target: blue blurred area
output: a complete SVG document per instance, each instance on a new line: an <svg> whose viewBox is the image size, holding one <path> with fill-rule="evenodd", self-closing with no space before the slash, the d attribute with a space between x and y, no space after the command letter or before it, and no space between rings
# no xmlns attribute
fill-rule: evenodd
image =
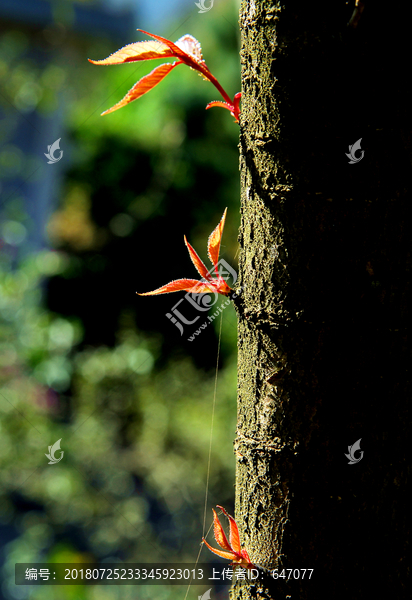
<svg viewBox="0 0 412 600"><path fill-rule="evenodd" d="M30 225L27 229L24 242L20 246L19 257L48 245L44 236L44 226L56 205L60 187L63 163L55 163L51 169L44 161L38 159L58 136L64 136L66 129L65 114L67 110L63 97L59 98L55 109L47 112L37 110L32 102L36 91L33 87L20 95L20 101L13 106L4 98L0 111L3 154L9 160L21 163L14 176L3 177L0 192L0 210L8 208L8 202L12 206L23 200ZM52 63L55 53L64 54L64 46L69 37L73 49L84 39L105 37L119 43L133 35L134 19L138 19L137 6L115 10L115 3L110 7L105 3L97 3L90 6L68 2L64 5L43 0L0 0L1 31L21 30L26 37L15 35L5 49L5 59L13 60L15 52L19 53L19 45L30 44L25 54L28 60L43 70ZM23 153L29 157L28 168L23 170ZM66 146L66 168L71 149ZM4 142L8 143L4 151Z"/></svg>
<svg viewBox="0 0 412 600"><path fill-rule="evenodd" d="M185 19L187 10L191 9L195 1L189 0L155 0L153 1L147 0L139 3L139 16L145 24L145 26L154 28L161 27L168 22L173 20L178 21L181 17Z"/></svg>
<svg viewBox="0 0 412 600"><path fill-rule="evenodd" d="M0 0L0 15L3 20L12 23L19 23L30 28L45 27L54 23L57 15L59 19L66 23L74 31L88 35L108 35L113 38L121 39L133 24L133 19L139 17L139 11L138 7L140 3L115 1L105 2L96 2L89 5L85 3L55 3L48 0Z"/></svg>

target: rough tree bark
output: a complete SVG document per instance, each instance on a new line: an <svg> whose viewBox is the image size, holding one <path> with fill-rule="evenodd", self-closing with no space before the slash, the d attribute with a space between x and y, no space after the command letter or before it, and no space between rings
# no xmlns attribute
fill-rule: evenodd
<svg viewBox="0 0 412 600"><path fill-rule="evenodd" d="M407 551L410 523L407 488L410 461L408 454L411 340L409 322L411 299L412 238L411 217L411 98L406 7L365 1L348 26L356 2L242 0L240 16L242 79L242 108L240 137L242 194L239 281L244 293L236 303L239 320L238 423L235 451L237 459L236 515L242 540L254 564L272 568L315 569L311 578L266 580L254 585L234 583L231 598L343 598L381 597L410 598ZM360 437L364 458L351 466L344 453ZM359 163L349 165L348 147L361 137L364 156Z"/></svg>

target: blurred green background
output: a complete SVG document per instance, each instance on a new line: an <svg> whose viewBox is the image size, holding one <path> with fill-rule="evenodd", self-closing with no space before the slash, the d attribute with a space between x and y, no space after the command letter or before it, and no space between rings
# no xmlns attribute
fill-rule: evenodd
<svg viewBox="0 0 412 600"><path fill-rule="evenodd" d="M139 562L196 561L202 534L220 320L216 319L192 343L189 339L208 313L181 334L166 316L185 293L153 297L136 296L180 277L197 278L182 237L184 233L208 266L207 238L229 207L220 255L235 269L239 219L238 126L228 111L215 108L205 112L205 104L220 97L214 87L185 66L179 66L149 94L117 112L100 118L100 113L119 101L135 82L161 62L104 67L89 64L86 58L101 59L127 43L147 38L134 30L137 26L174 40L189 32L200 41L207 65L232 97L240 89L237 0L217 0L208 12L199 14L194 2L83 2L36 0L0 0L0 380L1 597L7 599L48 599L183 598L186 586L93 586L26 587L14 585L15 562ZM232 306L224 309L206 517L207 529L212 521L211 507L218 503L233 511L234 467L233 443L236 417L236 317ZM59 162L47 165L46 148L58 138L64 155ZM47 448L61 438L62 461L48 465ZM189 599L206 591L199 587L191 587ZM204 548L200 560L213 558ZM213 598L225 597L225 590L218 590Z"/></svg>

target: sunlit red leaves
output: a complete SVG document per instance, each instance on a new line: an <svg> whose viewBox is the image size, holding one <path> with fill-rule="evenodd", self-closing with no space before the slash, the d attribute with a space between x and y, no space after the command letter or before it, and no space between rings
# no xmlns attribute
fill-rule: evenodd
<svg viewBox="0 0 412 600"><path fill-rule="evenodd" d="M223 550L219 550L209 545L207 541L203 538L203 541L210 550L215 554L221 557L233 561L231 562L245 568L253 568L254 566L251 562L246 550L241 548L239 534L237 524L233 517L229 515L223 507L217 506L229 520L229 525L230 529L229 536L229 542L228 540L215 510L213 508L214 520L214 533L215 539L218 544Z"/></svg>
<svg viewBox="0 0 412 600"><path fill-rule="evenodd" d="M94 60L88 59L91 63L99 65L114 65L123 64L129 62L134 62L139 60L143 60L174 57L174 55L167 45L157 42L159 41L148 40L129 44L115 52L105 59L101 60Z"/></svg>
<svg viewBox="0 0 412 600"><path fill-rule="evenodd" d="M232 103L223 102L221 101L212 101L206 106L206 110L212 107L221 107L229 110L236 120L236 122L239 122L240 110L239 106L241 98L241 91L235 95Z"/></svg>
<svg viewBox="0 0 412 600"><path fill-rule="evenodd" d="M149 74L145 76L129 90L122 100L112 107L101 114L103 115L108 114L126 105L142 96L152 89L170 73L179 63L176 62L172 64L165 64L161 65L155 69Z"/></svg>
<svg viewBox="0 0 412 600"><path fill-rule="evenodd" d="M232 100L209 70L202 56L200 43L191 35L186 34L174 43L167 39L138 29L155 40L132 43L120 49L105 59L96 61L89 59L91 63L99 65L116 65L139 61L163 58L174 58L179 59L173 63L167 63L159 66L141 79L133 86L122 100L101 114L107 114L120 108L142 96L154 87L179 64L184 64L197 71L207 80L214 84L224 99L224 102L216 101L209 103L207 107L218 106L228 109L239 123L239 110L240 92Z"/></svg>
<svg viewBox="0 0 412 600"><path fill-rule="evenodd" d="M192 261L196 269L204 280L186 279L181 279L173 281L153 291L137 294L142 296L163 294L178 291L186 291L195 294L208 293L212 293L216 292L225 296L228 296L232 290L219 273L218 265L220 246L227 210L226 208L221 220L209 237L208 242L208 255L214 267L215 277L211 276L207 268L194 249L188 242L184 236L184 240L189 252Z"/></svg>

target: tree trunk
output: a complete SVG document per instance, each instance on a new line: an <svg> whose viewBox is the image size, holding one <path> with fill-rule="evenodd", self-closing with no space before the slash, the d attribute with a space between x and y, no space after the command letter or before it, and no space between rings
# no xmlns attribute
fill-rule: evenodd
<svg viewBox="0 0 412 600"><path fill-rule="evenodd" d="M265 577L253 585L239 581L232 586L232 598L312 599L377 597L408 598L410 511L407 492L410 459L408 454L411 338L408 327L412 288L411 167L411 113L410 68L406 8L377 2L360 3L351 20L356 2L241 0L242 111L240 140L242 193L239 280L244 292L236 302L239 320L238 423L235 451L237 460L236 513L242 544L255 564L272 569L294 569L290 579ZM360 137L364 158L351 165L345 154ZM361 438L362 455L358 450L355 464L349 464L347 448Z"/></svg>

